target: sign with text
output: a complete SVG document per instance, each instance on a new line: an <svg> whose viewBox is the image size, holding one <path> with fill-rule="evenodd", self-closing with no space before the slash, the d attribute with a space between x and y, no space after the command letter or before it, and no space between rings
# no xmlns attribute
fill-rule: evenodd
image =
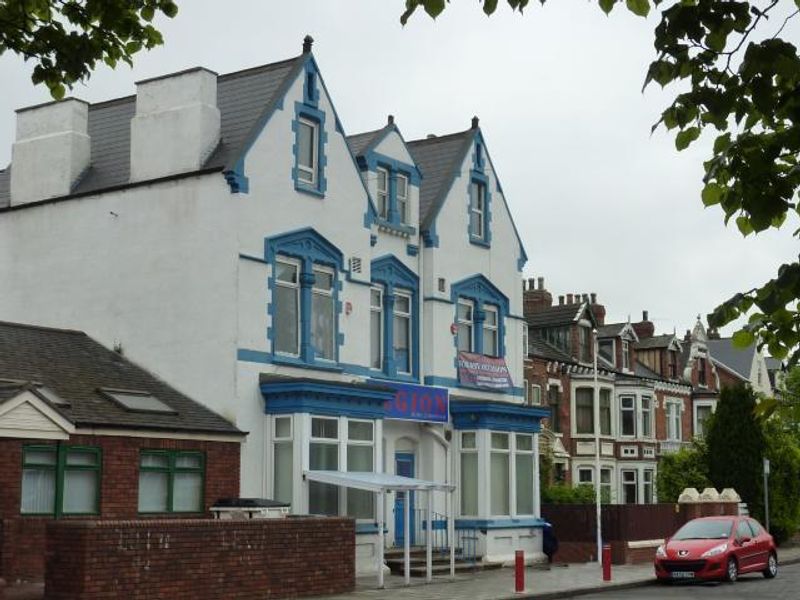
<svg viewBox="0 0 800 600"><path fill-rule="evenodd" d="M491 357L467 352L458 352L458 371L459 383L475 387L496 390L510 390L513 386L510 374L504 358Z"/></svg>
<svg viewBox="0 0 800 600"><path fill-rule="evenodd" d="M449 408L448 389L442 388L380 381L381 385L396 389L394 399L384 403L385 413L385 418L444 423L448 422Z"/></svg>

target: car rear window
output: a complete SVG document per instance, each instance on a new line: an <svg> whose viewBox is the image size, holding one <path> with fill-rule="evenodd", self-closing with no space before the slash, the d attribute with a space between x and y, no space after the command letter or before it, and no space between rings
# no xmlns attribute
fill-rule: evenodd
<svg viewBox="0 0 800 600"><path fill-rule="evenodd" d="M677 540L700 539L726 539L730 536L733 524L733 520L721 519L706 520L702 519L697 519L687 523L676 532L672 539Z"/></svg>

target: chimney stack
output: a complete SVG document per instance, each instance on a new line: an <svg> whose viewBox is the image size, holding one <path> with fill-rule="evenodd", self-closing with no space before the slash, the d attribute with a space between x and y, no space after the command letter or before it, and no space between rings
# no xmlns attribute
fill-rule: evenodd
<svg viewBox="0 0 800 600"><path fill-rule="evenodd" d="M597 302L597 294L593 292L590 295L590 307L598 327L602 327L605 321L606 311L605 307Z"/></svg>
<svg viewBox="0 0 800 600"><path fill-rule="evenodd" d="M564 305L565 303L565 299L564 295L558 295L559 305Z"/></svg>
<svg viewBox="0 0 800 600"><path fill-rule="evenodd" d="M540 276L538 290L535 277L527 279L527 288L523 295L523 316L527 317L532 314L552 306L553 302L552 295L544 287L544 279Z"/></svg>
<svg viewBox="0 0 800 600"><path fill-rule="evenodd" d="M572 293L568 293L566 296L566 304L570 305L573 304L573 295Z"/></svg>
<svg viewBox="0 0 800 600"><path fill-rule="evenodd" d="M633 328L640 340L647 339L653 337L655 331L654 324L649 321L649 313L647 310L643 310L642 315L642 321L632 324Z"/></svg>
<svg viewBox="0 0 800 600"><path fill-rule="evenodd" d="M91 151L88 130L88 103L73 98L17 110L16 140L12 147L12 166L10 178L10 205L15 206L70 194L73 186L84 171L89 167Z"/></svg>
<svg viewBox="0 0 800 600"><path fill-rule="evenodd" d="M136 113L131 122L130 181L138 181L198 170L218 144L220 137L220 114L217 104L217 74L204 68L198 67L175 74L137 82Z"/></svg>
<svg viewBox="0 0 800 600"><path fill-rule="evenodd" d="M394 123L394 115L390 115L392 114L388 115L387 124L389 125L393 125Z"/></svg>

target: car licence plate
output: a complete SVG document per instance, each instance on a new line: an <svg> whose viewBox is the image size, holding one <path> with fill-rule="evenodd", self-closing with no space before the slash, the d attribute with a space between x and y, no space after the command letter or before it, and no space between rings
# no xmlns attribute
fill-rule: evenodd
<svg viewBox="0 0 800 600"><path fill-rule="evenodd" d="M695 573L690 571L673 571L671 574L672 577L676 579L692 579L695 577Z"/></svg>

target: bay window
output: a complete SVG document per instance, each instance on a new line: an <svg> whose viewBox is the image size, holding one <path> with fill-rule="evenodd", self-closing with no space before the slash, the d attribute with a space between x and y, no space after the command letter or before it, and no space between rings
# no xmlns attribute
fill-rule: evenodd
<svg viewBox="0 0 800 600"><path fill-rule="evenodd" d="M599 391L600 398L599 402L600 418L600 435L611 436L611 430L612 415L611 404L611 390L604 388Z"/></svg>
<svg viewBox="0 0 800 600"><path fill-rule="evenodd" d="M472 301L459 299L457 305L457 342L458 350L464 352L472 352L473 348L473 334L474 322L473 311L474 305Z"/></svg>
<svg viewBox="0 0 800 600"><path fill-rule="evenodd" d="M666 405L667 431L667 440L672 441L680 441L682 437L681 432L681 401L667 400Z"/></svg>
<svg viewBox="0 0 800 600"><path fill-rule="evenodd" d="M636 400L634 396L620 396L620 424L621 430L620 432L622 436L635 437L636 433Z"/></svg>
<svg viewBox="0 0 800 600"><path fill-rule="evenodd" d="M643 472L643 502L646 504L652 504L654 501L654 471L651 469L645 469Z"/></svg>
<svg viewBox="0 0 800 600"><path fill-rule="evenodd" d="M461 515L474 516L478 514L478 458L476 432L469 432L465 431L460 433L460 511Z"/></svg>
<svg viewBox="0 0 800 600"><path fill-rule="evenodd" d="M403 291L396 291L394 303L394 317L393 332L394 358L396 367L398 372L409 374L411 371L411 310L412 298L410 293Z"/></svg>
<svg viewBox="0 0 800 600"><path fill-rule="evenodd" d="M274 317L273 321L275 352L295 356L299 355L300 333L300 291L299 280L300 266L299 262L288 258L280 257L275 264Z"/></svg>
<svg viewBox="0 0 800 600"><path fill-rule="evenodd" d="M273 420L273 499L291 504L293 499L293 474L294 470L293 463L293 425L291 416L276 416Z"/></svg>
<svg viewBox="0 0 800 600"><path fill-rule="evenodd" d="M593 388L577 388L575 400L576 412L576 433L581 434L594 434Z"/></svg>
<svg viewBox="0 0 800 600"><path fill-rule="evenodd" d="M533 447L534 439L532 435L517 433L515 436L515 444L516 502L516 514L521 515L532 515L534 512L534 451Z"/></svg>
<svg viewBox="0 0 800 600"><path fill-rule="evenodd" d="M637 483L637 470L621 470L622 480L622 487L623 503L628 504L637 504L637 499L638 486Z"/></svg>
<svg viewBox="0 0 800 600"><path fill-rule="evenodd" d="M100 448L56 446L24 446L22 474L20 512L26 515L85 515L98 514L99 510L101 458Z"/></svg>
<svg viewBox="0 0 800 600"><path fill-rule="evenodd" d="M601 498L601 502L606 503L610 503L612 500L612 470L609 468L601 468L601 480L600 484Z"/></svg>
<svg viewBox="0 0 800 600"><path fill-rule="evenodd" d="M329 268L315 265L313 268L314 280L312 291L312 343L317 357L327 360L335 360L335 305L333 292L335 279L334 271Z"/></svg>
<svg viewBox="0 0 800 600"><path fill-rule="evenodd" d="M339 421L335 418L311 417L311 438L309 450L309 469L314 470L339 470ZM310 514L339 515L339 493L338 486L312 481L309 484L309 510Z"/></svg>
<svg viewBox="0 0 800 600"><path fill-rule="evenodd" d="M641 432L643 437L653 437L653 421L652 398L649 396L641 396L641 420L642 418Z"/></svg>
<svg viewBox="0 0 800 600"><path fill-rule="evenodd" d="M495 515L509 515L510 459L509 433L491 432L490 459L490 514Z"/></svg>
<svg viewBox="0 0 800 600"><path fill-rule="evenodd" d="M347 461L347 471L354 472L374 472L374 422L368 421L348 420ZM356 518L371 519L375 517L374 493L368 491L352 489L347 489L347 515Z"/></svg>

